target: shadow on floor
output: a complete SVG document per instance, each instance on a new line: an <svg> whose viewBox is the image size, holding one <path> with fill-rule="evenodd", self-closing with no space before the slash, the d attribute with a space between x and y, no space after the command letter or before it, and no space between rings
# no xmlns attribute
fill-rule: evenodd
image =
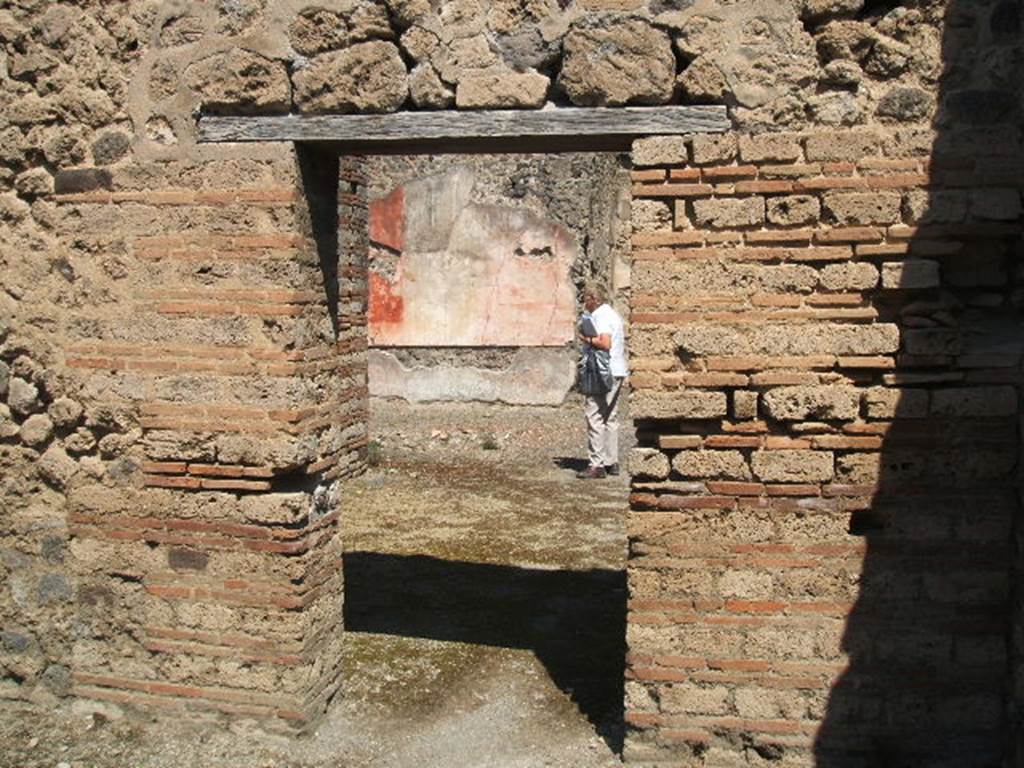
<svg viewBox="0 0 1024 768"><path fill-rule="evenodd" d="M570 457L553 457L552 462L558 468L574 472L578 472L587 469L589 465L588 460L584 458Z"/></svg>
<svg viewBox="0 0 1024 768"><path fill-rule="evenodd" d="M448 561L426 556L402 556L354 551L345 555L345 630L358 631L532 650L561 690L569 694L609 747L619 755L622 747L622 713L625 645L626 582L623 570L565 571Z"/></svg>

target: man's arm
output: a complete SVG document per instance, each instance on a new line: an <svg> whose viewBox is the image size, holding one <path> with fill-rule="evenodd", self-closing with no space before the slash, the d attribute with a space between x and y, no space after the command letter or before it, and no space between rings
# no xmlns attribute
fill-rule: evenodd
<svg viewBox="0 0 1024 768"><path fill-rule="evenodd" d="M611 334L603 333L596 336L586 336L580 335L580 340L598 349L606 350L610 350L612 341L611 340Z"/></svg>

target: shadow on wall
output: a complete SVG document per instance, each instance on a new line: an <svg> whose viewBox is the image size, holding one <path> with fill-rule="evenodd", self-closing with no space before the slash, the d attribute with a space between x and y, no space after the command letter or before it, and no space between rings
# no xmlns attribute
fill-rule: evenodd
<svg viewBox="0 0 1024 768"><path fill-rule="evenodd" d="M883 283L901 290L883 292L874 302L880 321L899 325L901 345L895 370L887 372L867 402L882 417L882 452L839 456L836 467L851 496L850 534L863 537L865 548L858 597L847 620L841 645L850 662L829 695L824 722L815 744L816 765L828 768L992 767L1015 764L1011 740L1019 725L1013 689L1014 556L1013 529L1018 517L1018 410L1024 326L1021 321L1021 152L1020 4L1014 0L986 1L950 0L943 27L944 66L935 139L930 152L929 189L905 253L883 254Z"/></svg>
<svg viewBox="0 0 1024 768"><path fill-rule="evenodd" d="M621 753L626 601L625 573L611 570L554 571L443 560L425 556L403 556L364 552L346 553L344 563L346 632L370 632L532 650L561 690L569 694L612 750Z"/></svg>

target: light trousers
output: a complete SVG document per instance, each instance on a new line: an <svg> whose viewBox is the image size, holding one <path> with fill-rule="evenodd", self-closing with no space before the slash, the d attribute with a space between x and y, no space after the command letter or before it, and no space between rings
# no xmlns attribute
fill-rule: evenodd
<svg viewBox="0 0 1024 768"><path fill-rule="evenodd" d="M609 466L618 463L618 448L619 428L618 413L619 397L624 377L615 377L615 384L611 390L601 395L586 395L584 410L587 424L589 463L591 467Z"/></svg>

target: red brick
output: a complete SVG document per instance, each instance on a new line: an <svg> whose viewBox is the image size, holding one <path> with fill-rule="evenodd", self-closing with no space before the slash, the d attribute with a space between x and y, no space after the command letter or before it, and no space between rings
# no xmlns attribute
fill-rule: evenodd
<svg viewBox="0 0 1024 768"><path fill-rule="evenodd" d="M875 437L852 437L836 435L821 435L812 438L812 444L815 449L838 450L875 450L881 447L882 439Z"/></svg>
<svg viewBox="0 0 1024 768"><path fill-rule="evenodd" d="M658 439L659 447L663 449L685 449L700 448L703 443L703 438L698 435L660 435Z"/></svg>
<svg viewBox="0 0 1024 768"><path fill-rule="evenodd" d="M665 180L666 174L664 169L646 169L642 170L635 170L631 171L630 176L631 180L635 182L661 182Z"/></svg>
<svg viewBox="0 0 1024 768"><path fill-rule="evenodd" d="M769 230L765 231L755 231L746 233L746 242L753 245L762 244L795 243L809 244L813 233L811 230Z"/></svg>
<svg viewBox="0 0 1024 768"><path fill-rule="evenodd" d="M669 179L673 181L690 182L696 182L700 180L700 169L696 168L673 168L669 170Z"/></svg>
<svg viewBox="0 0 1024 768"><path fill-rule="evenodd" d="M714 190L710 185L693 183L694 184L635 184L632 188L632 196L637 197L697 197L710 195Z"/></svg>
<svg viewBox="0 0 1024 768"><path fill-rule="evenodd" d="M760 448L762 443L762 438L757 436L751 437L746 436L724 435L713 435L704 438L704 448Z"/></svg>
<svg viewBox="0 0 1024 768"><path fill-rule="evenodd" d="M187 470L187 464L184 462L165 462L141 461L141 468L144 473L161 474L184 474Z"/></svg>
<svg viewBox="0 0 1024 768"><path fill-rule="evenodd" d="M151 487L155 487L185 489L199 489L201 482L198 478L183 476L153 475L144 475L143 480L145 485Z"/></svg>
<svg viewBox="0 0 1024 768"><path fill-rule="evenodd" d="M709 481L705 484L710 492L716 494L742 496L756 496L765 493L765 486L760 483L752 483L721 481Z"/></svg>
<svg viewBox="0 0 1024 768"><path fill-rule="evenodd" d="M634 233L632 240L633 246L701 245L704 241L704 233L696 231L660 231L658 232L642 232Z"/></svg>
<svg viewBox="0 0 1024 768"><path fill-rule="evenodd" d="M738 600L734 599L726 601L725 606L726 610L738 613L776 613L780 612L785 608L787 604L779 601L770 601Z"/></svg>
<svg viewBox="0 0 1024 768"><path fill-rule="evenodd" d="M736 505L736 499L731 497L715 496L685 496L663 495L658 498L658 508L668 510L697 509L733 509Z"/></svg>
<svg viewBox="0 0 1024 768"><path fill-rule="evenodd" d="M735 192L738 194L774 194L791 192L794 188L794 182L785 180L759 180L755 181L740 181L735 184Z"/></svg>
<svg viewBox="0 0 1024 768"><path fill-rule="evenodd" d="M879 242L884 238L881 230L873 227L850 227L816 231L814 238L817 243L848 243Z"/></svg>
<svg viewBox="0 0 1024 768"><path fill-rule="evenodd" d="M766 486L766 490L769 496L784 497L811 497L820 495L820 490L818 486L806 484L770 484Z"/></svg>
<svg viewBox="0 0 1024 768"><path fill-rule="evenodd" d="M738 179L752 178L757 176L758 170L757 166L749 165L742 166L732 166L706 167L702 169L702 180L706 182L711 181L718 181Z"/></svg>

